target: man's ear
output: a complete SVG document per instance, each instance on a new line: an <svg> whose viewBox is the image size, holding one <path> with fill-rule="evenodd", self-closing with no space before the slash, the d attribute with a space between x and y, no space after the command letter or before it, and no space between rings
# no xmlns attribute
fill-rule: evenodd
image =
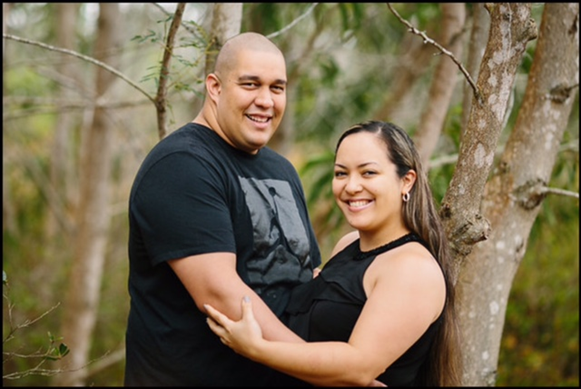
<svg viewBox="0 0 581 389"><path fill-rule="evenodd" d="M221 85L220 81L216 75L212 73L210 73L206 78L206 90L209 97L214 101L216 101L221 91Z"/></svg>

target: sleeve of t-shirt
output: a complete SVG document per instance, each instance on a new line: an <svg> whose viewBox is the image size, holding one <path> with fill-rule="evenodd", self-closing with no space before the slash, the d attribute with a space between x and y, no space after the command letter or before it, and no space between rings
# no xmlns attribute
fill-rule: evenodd
<svg viewBox="0 0 581 389"><path fill-rule="evenodd" d="M186 152L178 152L164 157L149 168L142 176L132 198L132 213L137 223L153 265L172 259L182 258L187 256L213 252L235 252L235 245L229 208L219 172L215 171L207 161Z"/></svg>

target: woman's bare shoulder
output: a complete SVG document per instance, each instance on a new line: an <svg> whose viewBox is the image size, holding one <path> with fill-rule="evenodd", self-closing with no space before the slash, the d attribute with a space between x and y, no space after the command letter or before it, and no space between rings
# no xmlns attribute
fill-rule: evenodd
<svg viewBox="0 0 581 389"><path fill-rule="evenodd" d="M359 238L359 232L357 231L353 231L348 233L341 238L339 240L335 246L331 254L331 258L350 244Z"/></svg>

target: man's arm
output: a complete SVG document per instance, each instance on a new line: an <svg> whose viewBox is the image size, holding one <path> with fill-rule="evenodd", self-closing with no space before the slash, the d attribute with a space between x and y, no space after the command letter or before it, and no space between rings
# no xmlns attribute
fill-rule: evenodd
<svg viewBox="0 0 581 389"><path fill-rule="evenodd" d="M242 317L240 302L243 296L252 296L254 314L263 329L264 339L291 342L305 342L301 338L285 326L255 292L249 286L245 284L236 272L236 257L234 253L221 252L190 256L184 258L167 261L170 266L184 285L200 310L206 314L203 304L209 304L233 319L238 320Z"/></svg>

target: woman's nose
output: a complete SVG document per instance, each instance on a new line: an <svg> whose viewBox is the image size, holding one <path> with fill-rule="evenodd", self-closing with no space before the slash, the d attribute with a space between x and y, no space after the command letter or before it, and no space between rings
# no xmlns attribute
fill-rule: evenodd
<svg viewBox="0 0 581 389"><path fill-rule="evenodd" d="M349 193L354 193L358 192L362 190L362 186L359 179L355 177L350 177L347 182L345 188L345 190Z"/></svg>

